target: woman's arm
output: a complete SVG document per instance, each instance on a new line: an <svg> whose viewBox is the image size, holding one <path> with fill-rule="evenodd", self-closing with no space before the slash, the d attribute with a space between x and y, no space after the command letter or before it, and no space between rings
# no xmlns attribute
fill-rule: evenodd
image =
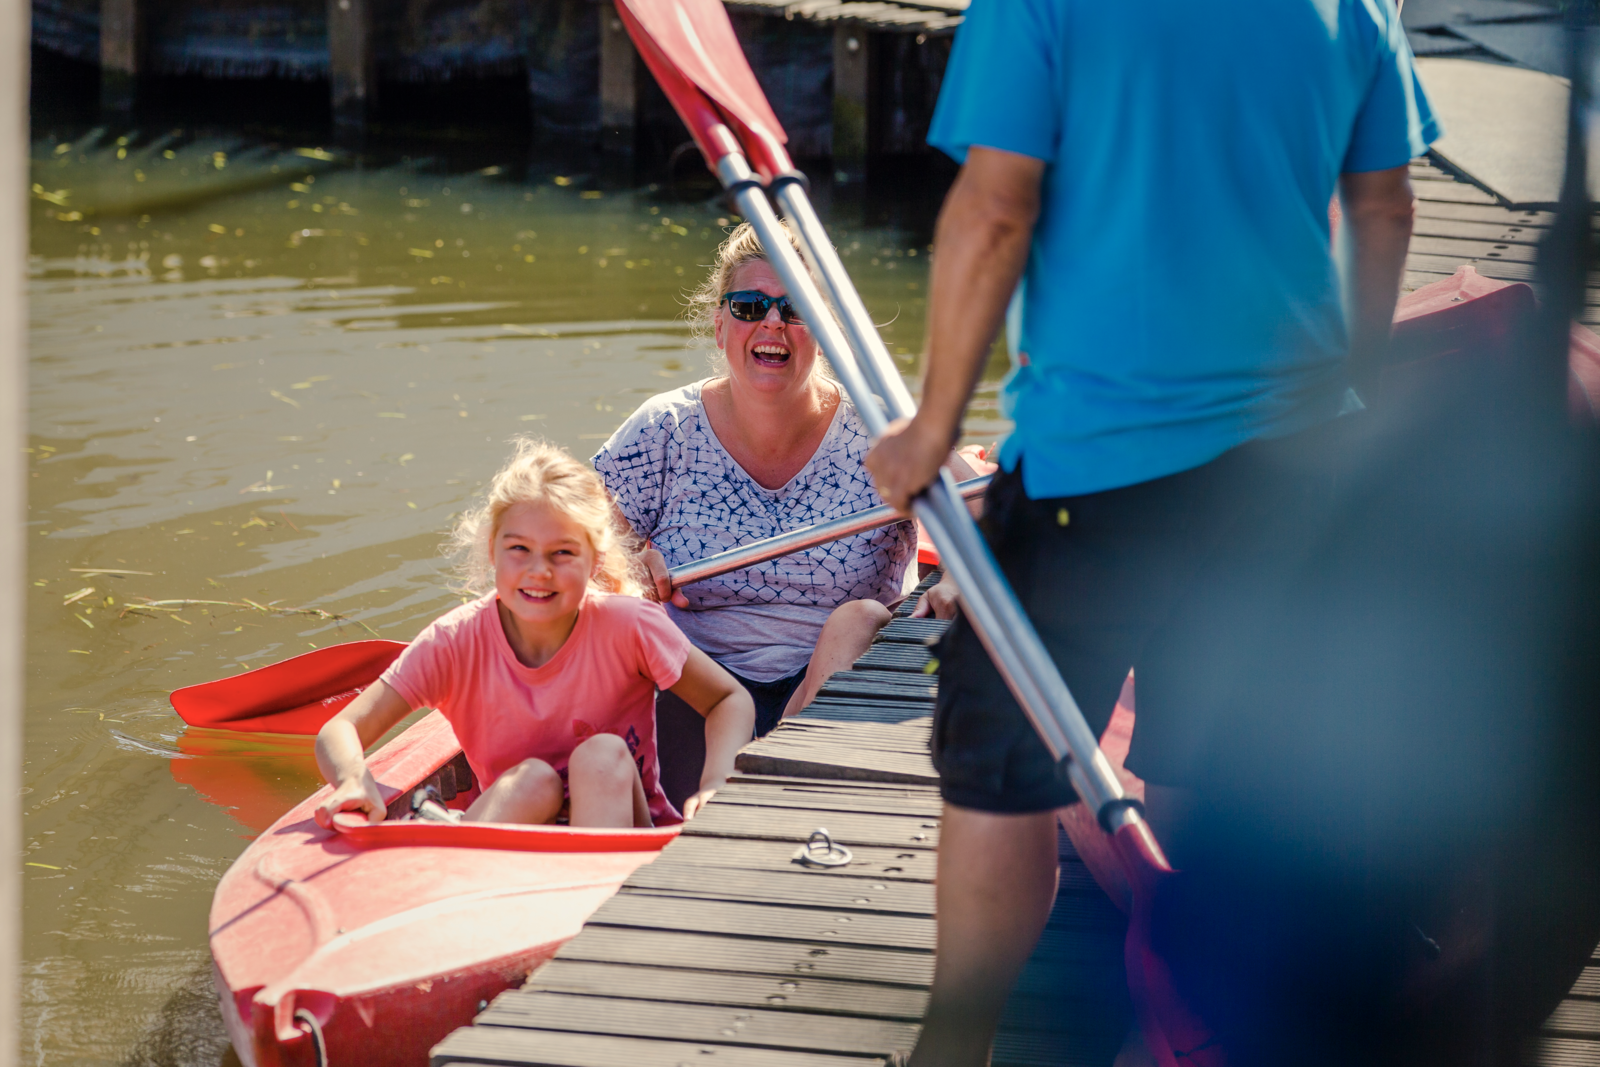
<svg viewBox="0 0 1600 1067"><path fill-rule="evenodd" d="M736 754L753 737L755 718L754 702L745 689L723 668L700 649L691 647L679 680L670 690L705 716L706 755L699 790L684 803L685 818L691 818L725 782L733 771Z"/></svg>
<svg viewBox="0 0 1600 1067"><path fill-rule="evenodd" d="M366 765L364 750L413 710L395 690L380 680L371 685L320 729L315 749L318 767L335 790L314 812L315 820L324 827L331 827L333 813L349 810L363 810L371 822L383 821L387 810L376 783Z"/></svg>

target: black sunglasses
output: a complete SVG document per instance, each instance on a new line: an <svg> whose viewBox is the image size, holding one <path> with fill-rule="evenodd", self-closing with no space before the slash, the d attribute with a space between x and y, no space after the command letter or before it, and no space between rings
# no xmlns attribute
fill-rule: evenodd
<svg viewBox="0 0 1600 1067"><path fill-rule="evenodd" d="M723 294L721 299L735 319L746 322L758 322L765 319L770 309L776 305L781 320L787 324L803 324L804 320L787 296L772 296L756 290L742 290Z"/></svg>

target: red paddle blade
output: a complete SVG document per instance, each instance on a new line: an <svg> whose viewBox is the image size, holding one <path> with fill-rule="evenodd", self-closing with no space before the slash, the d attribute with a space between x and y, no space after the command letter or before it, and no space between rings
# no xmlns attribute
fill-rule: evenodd
<svg viewBox="0 0 1600 1067"><path fill-rule="evenodd" d="M1215 1034L1179 993L1169 966L1151 944L1151 906L1156 885L1173 873L1147 824L1141 821L1121 827L1111 838L1132 890L1132 905L1124 953L1129 988L1148 1049L1160 1067L1226 1067L1227 1057Z"/></svg>
<svg viewBox="0 0 1600 1067"><path fill-rule="evenodd" d="M730 143L719 127L731 123L752 166L768 178L793 168L782 146L788 140L743 52L721 0L615 0L620 16L645 62L711 164L741 147Z"/></svg>
<svg viewBox="0 0 1600 1067"><path fill-rule="evenodd" d="M313 734L393 662L407 645L396 641L370 640L330 646L236 676L180 689L170 695L172 706L187 724L229 730L289 734Z"/></svg>
<svg viewBox="0 0 1600 1067"><path fill-rule="evenodd" d="M323 783L315 762L313 738L305 737L258 737L234 731L222 732L200 728L187 731L176 742L181 755L169 761L173 780L194 790L206 801L226 811L241 825L254 833L263 832Z"/></svg>

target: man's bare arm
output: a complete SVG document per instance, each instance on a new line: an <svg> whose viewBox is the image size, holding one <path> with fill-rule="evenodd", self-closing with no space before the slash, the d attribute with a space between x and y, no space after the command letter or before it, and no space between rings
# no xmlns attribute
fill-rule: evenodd
<svg viewBox="0 0 1600 1067"><path fill-rule="evenodd" d="M962 416L1024 267L1040 205L1040 189L1045 163L1038 159L993 149L973 147L945 202L937 224L930 287L927 352L921 407L912 421L894 424L865 459L885 501L904 511L911 498L934 478L956 438Z"/></svg>
<svg viewBox="0 0 1600 1067"><path fill-rule="evenodd" d="M1350 227L1352 258L1350 277L1352 311L1350 345L1351 374L1359 394L1370 402L1386 353L1412 229L1414 206L1408 167L1404 166L1381 171L1343 174L1340 180L1341 224Z"/></svg>

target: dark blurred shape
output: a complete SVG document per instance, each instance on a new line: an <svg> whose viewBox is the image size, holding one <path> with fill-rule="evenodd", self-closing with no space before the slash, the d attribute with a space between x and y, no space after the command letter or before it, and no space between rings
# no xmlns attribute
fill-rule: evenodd
<svg viewBox="0 0 1600 1067"><path fill-rule="evenodd" d="M1396 329L1395 360L1371 409L1267 447L1265 489L1249 495L1201 587L1158 639L1138 679L1140 704L1192 729L1172 781L1197 790L1194 818L1169 841L1184 871L1162 890L1154 939L1234 1064L1520 1064L1523 1044L1572 985L1600 938L1600 458L1591 399L1600 346L1572 325L1593 251L1580 130L1586 94L1575 86L1566 192L1551 238L1541 249L1542 309L1526 287L1487 282L1466 270L1425 293Z"/></svg>

